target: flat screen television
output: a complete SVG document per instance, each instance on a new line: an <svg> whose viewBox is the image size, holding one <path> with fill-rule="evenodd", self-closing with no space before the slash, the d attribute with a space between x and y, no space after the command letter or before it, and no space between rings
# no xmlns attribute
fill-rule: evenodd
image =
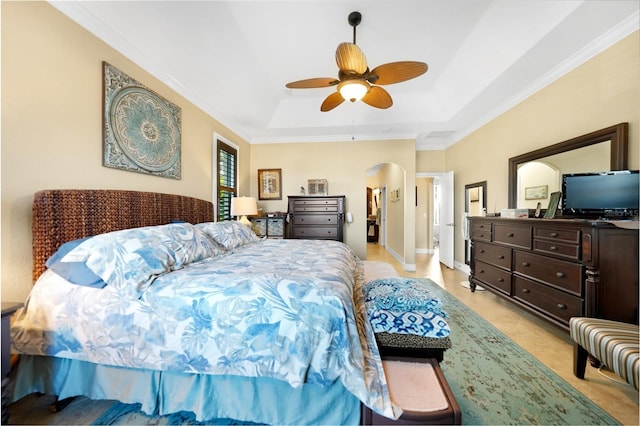
<svg viewBox="0 0 640 426"><path fill-rule="evenodd" d="M562 213L563 217L584 218L623 219L638 217L640 185L640 176L637 170L615 171L567 174L562 175Z"/></svg>

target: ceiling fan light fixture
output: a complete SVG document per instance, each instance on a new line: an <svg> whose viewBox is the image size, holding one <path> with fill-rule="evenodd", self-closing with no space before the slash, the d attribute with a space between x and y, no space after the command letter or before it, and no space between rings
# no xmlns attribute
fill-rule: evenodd
<svg viewBox="0 0 640 426"><path fill-rule="evenodd" d="M369 90L370 86L366 81L360 80L348 80L341 83L340 84L338 89L341 95L344 99L349 101L354 102L361 100L366 94Z"/></svg>

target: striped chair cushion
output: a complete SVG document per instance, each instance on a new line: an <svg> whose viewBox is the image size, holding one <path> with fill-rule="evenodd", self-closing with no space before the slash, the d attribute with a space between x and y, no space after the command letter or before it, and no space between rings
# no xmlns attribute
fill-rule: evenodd
<svg viewBox="0 0 640 426"><path fill-rule="evenodd" d="M570 332L571 338L589 353L637 389L639 384L640 355L639 346L639 329L638 325L594 318L574 317L570 319Z"/></svg>

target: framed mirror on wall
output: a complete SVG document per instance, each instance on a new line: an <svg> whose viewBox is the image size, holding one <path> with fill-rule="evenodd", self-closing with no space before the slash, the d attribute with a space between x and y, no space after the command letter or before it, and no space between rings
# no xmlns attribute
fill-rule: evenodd
<svg viewBox="0 0 640 426"><path fill-rule="evenodd" d="M550 194L560 190L562 174L570 173L590 172L627 169L628 160L628 123L625 122L576 137L572 139L529 152L509 159L509 185L508 204L509 208L534 208L539 200L545 208L548 203ZM532 192L541 193L536 189L542 186L547 186L547 198L537 200L527 196ZM527 180L532 176L536 178Z"/></svg>
<svg viewBox="0 0 640 426"><path fill-rule="evenodd" d="M486 197L487 191L487 182L484 181L474 183L465 185L465 215L463 224L465 231L465 264L470 264L470 248L469 237L470 231L468 227L467 217L476 216L482 216L486 213L487 203Z"/></svg>

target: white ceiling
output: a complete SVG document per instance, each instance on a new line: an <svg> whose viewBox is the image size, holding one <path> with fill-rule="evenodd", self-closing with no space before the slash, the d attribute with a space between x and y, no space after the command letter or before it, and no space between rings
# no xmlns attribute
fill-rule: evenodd
<svg viewBox="0 0 640 426"><path fill-rule="evenodd" d="M251 143L399 139L416 139L417 150L446 148L507 109L639 28L639 0L570 1L532 0L294 0L282 1L258 0L252 1L54 1L54 6ZM335 88L305 89L285 89L286 82L315 77L338 77L334 56L338 43L352 41L353 32L346 19L351 11L362 12L362 22L357 28L357 43L366 55L370 68L389 62L408 60L427 62L429 71L416 79L386 86L395 104L385 111L360 103L346 102L329 112L320 112L320 104Z"/></svg>

